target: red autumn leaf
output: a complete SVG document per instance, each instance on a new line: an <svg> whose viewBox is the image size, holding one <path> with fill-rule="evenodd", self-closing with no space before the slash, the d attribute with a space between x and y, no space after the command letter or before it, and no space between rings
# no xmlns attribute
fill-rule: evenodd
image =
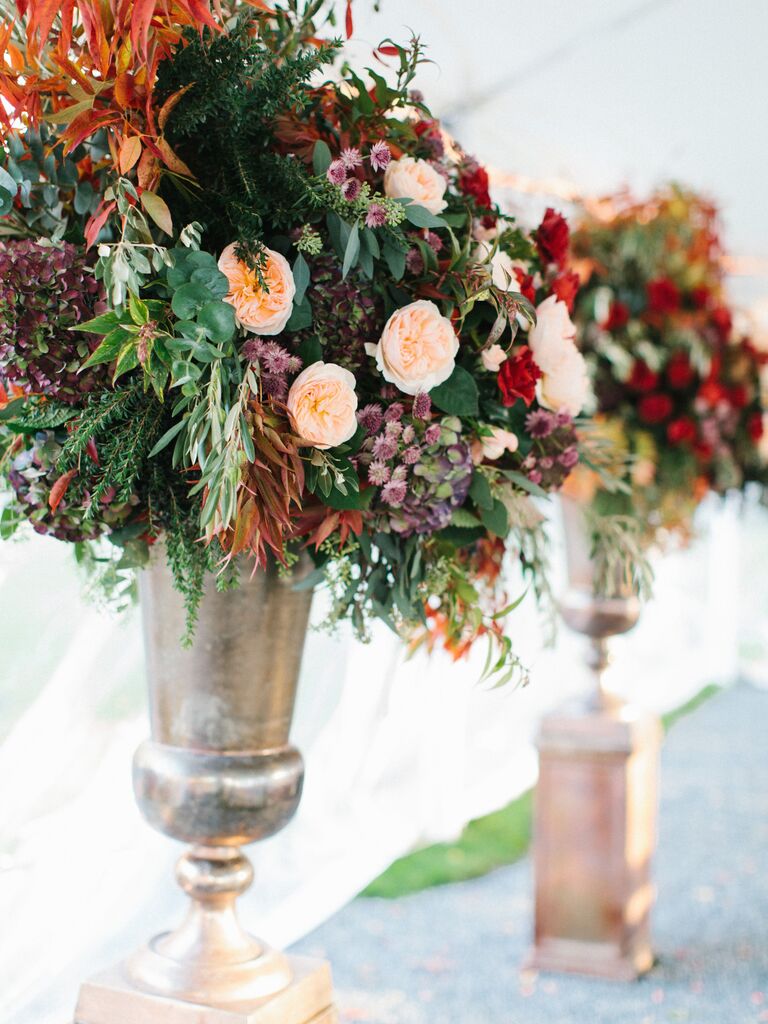
<svg viewBox="0 0 768 1024"><path fill-rule="evenodd" d="M99 209L89 220L85 228L85 233L86 245L89 250L96 242L99 233L116 206L115 200L106 204L102 201Z"/></svg>
<svg viewBox="0 0 768 1024"><path fill-rule="evenodd" d="M62 500L72 480L77 474L77 469L72 469L58 478L52 487L48 500L51 511L55 511Z"/></svg>
<svg viewBox="0 0 768 1024"><path fill-rule="evenodd" d="M347 39L352 37L354 29L352 11L352 0L347 0L346 7L346 14L345 21L346 35Z"/></svg>

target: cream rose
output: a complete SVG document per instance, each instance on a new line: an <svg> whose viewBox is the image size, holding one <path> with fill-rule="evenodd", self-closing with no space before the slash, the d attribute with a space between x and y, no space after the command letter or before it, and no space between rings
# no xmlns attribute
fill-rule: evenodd
<svg viewBox="0 0 768 1024"><path fill-rule="evenodd" d="M530 328L528 342L536 362L544 374L553 372L564 355L575 347L576 329L570 318L567 305L552 294L536 308L537 323Z"/></svg>
<svg viewBox="0 0 768 1024"><path fill-rule="evenodd" d="M494 461L500 458L506 451L513 452L517 450L519 443L517 435L500 427L492 427L492 436L484 436L479 439L482 447L482 451L485 458L490 461Z"/></svg>
<svg viewBox="0 0 768 1024"><path fill-rule="evenodd" d="M366 346L370 354L375 356L378 368L385 380L396 385L404 394L413 395L429 391L449 378L453 371L459 343L450 320L442 315L436 304L428 300L418 300L395 311L387 322L377 346Z"/></svg>
<svg viewBox="0 0 768 1024"><path fill-rule="evenodd" d="M276 335L283 331L291 315L296 288L291 268L284 256L270 249L265 249L266 261L261 271L267 288L262 286L256 273L235 256L235 243L224 248L217 266L229 281L229 291L224 299L234 307L238 323L248 331L265 336Z"/></svg>
<svg viewBox="0 0 768 1024"><path fill-rule="evenodd" d="M497 372L506 360L507 356L507 352L498 344L493 344L488 348L483 350L481 354L481 361L484 368L491 372Z"/></svg>
<svg viewBox="0 0 768 1024"><path fill-rule="evenodd" d="M537 397L541 405L554 411L564 410L576 417L582 409L590 393L590 385L585 359L572 342L562 353L557 363L549 372L545 372L537 385Z"/></svg>
<svg viewBox="0 0 768 1024"><path fill-rule="evenodd" d="M335 364L318 361L303 370L294 381L289 391L286 406L293 427L299 436L310 445L320 449L326 449L339 446L350 439L357 430L356 413L358 402L355 390L355 377L351 372Z"/></svg>
<svg viewBox="0 0 768 1024"><path fill-rule="evenodd" d="M447 185L446 179L425 160L404 156L398 160L390 162L384 174L384 191L387 196L393 198L407 198L426 209L434 215L441 213L447 205L444 195Z"/></svg>

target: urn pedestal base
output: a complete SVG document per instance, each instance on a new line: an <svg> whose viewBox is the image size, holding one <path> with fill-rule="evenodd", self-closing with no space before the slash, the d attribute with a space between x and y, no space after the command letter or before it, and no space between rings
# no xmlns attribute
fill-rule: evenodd
<svg viewBox="0 0 768 1024"><path fill-rule="evenodd" d="M215 1007L154 994L142 990L131 982L126 964L104 972L82 984L73 1024L337 1024L338 1017L333 1005L332 983L329 965L322 961L297 957L287 957L292 974L291 984L275 995L253 1002Z"/></svg>
<svg viewBox="0 0 768 1024"><path fill-rule="evenodd" d="M650 913L655 894L651 874L651 861L656 839L658 766L661 731L657 717L626 706L571 714L562 712L545 718L539 737L540 774L536 795L534 861L535 881L535 943L527 965L541 971L580 973L623 981L633 980L652 967L654 959L650 937Z"/></svg>

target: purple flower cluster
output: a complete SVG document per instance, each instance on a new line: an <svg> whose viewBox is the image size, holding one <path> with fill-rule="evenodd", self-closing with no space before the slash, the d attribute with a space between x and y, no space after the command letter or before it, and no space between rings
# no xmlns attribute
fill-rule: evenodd
<svg viewBox="0 0 768 1024"><path fill-rule="evenodd" d="M288 392L288 377L298 372L302 366L302 360L275 341L266 341L257 335L243 344L242 353L249 361L258 363L260 369L262 389L265 395L281 401L286 399Z"/></svg>
<svg viewBox="0 0 768 1024"><path fill-rule="evenodd" d="M526 430L534 440L534 446L523 461L522 468L531 482L548 490L556 490L561 486L571 471L579 461L578 438L573 426L573 419L567 412L554 413L543 409L536 409L527 414L525 422Z"/></svg>
<svg viewBox="0 0 768 1024"><path fill-rule="evenodd" d="M363 184L356 173L363 165L364 158L358 148L345 148L338 159L333 160L327 169L326 176L330 183L340 187L345 199L352 202L358 198ZM371 148L368 157L372 171L376 172L386 169L391 159L391 153L386 141L378 140ZM381 227L386 220L384 208L379 204L371 204L366 221L368 227ZM377 223L383 215L384 219Z"/></svg>
<svg viewBox="0 0 768 1024"><path fill-rule="evenodd" d="M0 378L12 383L26 394L39 394L73 403L97 387L103 387L109 380L109 366L99 365L82 374L77 372L102 340L99 336L71 330L104 310L104 298L101 285L95 278L82 252L72 244L55 245L26 240L0 243Z"/></svg>

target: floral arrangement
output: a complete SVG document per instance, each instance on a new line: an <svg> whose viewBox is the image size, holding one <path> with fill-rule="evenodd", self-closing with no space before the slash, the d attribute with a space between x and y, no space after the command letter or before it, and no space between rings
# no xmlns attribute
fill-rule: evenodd
<svg viewBox="0 0 768 1024"><path fill-rule="evenodd" d="M649 539L661 528L688 533L694 509L708 491L722 492L764 479L768 447L768 427L762 405L760 378L768 357L735 328L724 290L724 257L715 205L691 191L670 185L640 203L623 193L590 205L574 235L573 249L582 280L575 315L580 328L580 340L590 365L600 420L617 447L627 449L632 457L631 479L634 494L599 489L594 478L582 473L569 485L582 496L593 497L602 510L618 511L630 504L646 523Z"/></svg>
<svg viewBox="0 0 768 1024"><path fill-rule="evenodd" d="M0 109L4 130L0 185L0 354L2 470L11 494L1 517L4 535L25 519L37 530L83 545L108 539L113 570L139 565L161 535L178 589L185 595L191 629L206 572L229 586L235 556L277 560L288 572L306 548L316 566L302 584L330 586L334 620L349 618L362 635L373 616L414 638L441 639L458 654L483 635L498 645L488 665L509 674L516 662L501 622L510 605L500 572L505 549L517 554L539 590L545 588L541 516L529 499L558 490L580 460L599 467L601 456L574 426L589 389L570 316L579 282L568 266L569 226L551 209L534 233L525 233L491 201L486 170L445 135L412 82L422 57L421 43L384 42L374 55L382 68L363 75L334 65L341 43L319 38L332 15L319 0L276 5L195 0L109 4L75 0L55 10L44 0L17 0L15 15L0 32Z"/></svg>

